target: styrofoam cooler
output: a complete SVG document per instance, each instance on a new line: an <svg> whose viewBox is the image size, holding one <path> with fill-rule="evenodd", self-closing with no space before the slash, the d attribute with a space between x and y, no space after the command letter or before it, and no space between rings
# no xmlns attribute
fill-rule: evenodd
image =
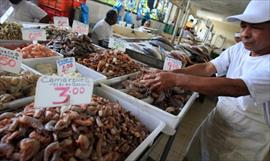
<svg viewBox="0 0 270 161"><path fill-rule="evenodd" d="M198 96L198 93L194 92L183 107L182 108L178 115L174 115L167 112L157 107L147 103L134 97L122 92L107 85L103 84L101 84L108 92L113 93L119 97L121 97L121 98L138 105L137 108L141 109L141 110L150 115L152 115L158 117L158 118L166 123L166 127L163 130L164 133L168 135L174 135L176 131L176 129L178 125L181 121L190 108L193 103Z"/></svg>
<svg viewBox="0 0 270 161"><path fill-rule="evenodd" d="M150 133L147 137L125 160L128 161L132 161L137 159L147 147L152 145L153 142L158 135L165 127L165 123L158 118L153 116L150 114L145 112L139 108L137 107L141 105L137 102L133 102L129 99L127 99L113 90L110 89L106 86L101 84L101 85L95 87L94 92L96 95L109 99L110 101L117 102L125 109L128 111L144 124L150 132Z"/></svg>
<svg viewBox="0 0 270 161"><path fill-rule="evenodd" d="M107 78L107 77L93 70L82 65L78 63L76 63L76 68L79 73L84 77L93 79L96 82L100 81L108 79ZM24 62L24 64L30 68L32 70L39 73L39 74L43 75L42 73L38 72L35 68L36 65L39 64L54 64L56 67L56 61L60 59L61 58L51 58L49 59L41 60L41 59L34 61Z"/></svg>

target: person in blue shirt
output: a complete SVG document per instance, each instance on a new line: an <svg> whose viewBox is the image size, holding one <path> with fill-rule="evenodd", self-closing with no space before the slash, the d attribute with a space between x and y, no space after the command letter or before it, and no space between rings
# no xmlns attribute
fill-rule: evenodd
<svg viewBox="0 0 270 161"><path fill-rule="evenodd" d="M133 22L131 14L131 12L127 11L124 17L124 22L125 20L126 24L131 24L132 26Z"/></svg>

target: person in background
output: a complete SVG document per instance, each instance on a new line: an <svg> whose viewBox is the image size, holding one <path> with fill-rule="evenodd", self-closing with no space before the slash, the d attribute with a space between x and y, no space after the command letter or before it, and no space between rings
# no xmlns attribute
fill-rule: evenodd
<svg viewBox="0 0 270 161"><path fill-rule="evenodd" d="M152 90L161 90L177 86L187 90L194 91L207 95L220 96L217 105L198 129L193 137L191 144L188 147L189 150L186 156L186 160L217 161L269 161L270 145L270 129L267 124L268 120L266 119L268 114L264 107L265 103L269 104L270 94L270 14L270 0L251 0L245 10L242 14L228 17L227 20L231 22L240 21L240 31L241 41L227 49L218 57L207 63L193 65L188 67L171 72L158 72L145 76L142 82ZM209 77L214 74L226 77Z"/></svg>
<svg viewBox="0 0 270 161"><path fill-rule="evenodd" d="M50 21L48 14L39 7L31 2L24 0L9 0L14 10L10 17L9 16L9 20L13 21L30 22L49 23L49 19Z"/></svg>
<svg viewBox="0 0 270 161"><path fill-rule="evenodd" d="M145 21L142 27L141 25L138 29L138 31L144 32L148 32L150 30L146 29L151 27L151 21L149 20L147 21Z"/></svg>
<svg viewBox="0 0 270 161"><path fill-rule="evenodd" d="M151 22L152 21L149 20L145 21L145 22L143 26L146 27L150 28L151 26Z"/></svg>
<svg viewBox="0 0 270 161"><path fill-rule="evenodd" d="M194 36L191 31L191 28L185 27L183 32L182 35L183 38L189 39L193 40L194 38Z"/></svg>
<svg viewBox="0 0 270 161"><path fill-rule="evenodd" d="M186 23L185 28L189 30L193 28L193 23L194 21L195 20L191 19Z"/></svg>
<svg viewBox="0 0 270 161"><path fill-rule="evenodd" d="M125 21L127 25L133 25L133 23L132 16L130 11L126 11L126 13L124 17L124 21Z"/></svg>
<svg viewBox="0 0 270 161"><path fill-rule="evenodd" d="M117 18L118 16L117 11L113 10L109 10L106 15L105 19L103 19L96 23L97 24L93 27L92 34L92 39L95 44L102 46L104 46L104 40L108 40L112 35L113 34L112 27L114 25L117 23Z"/></svg>
<svg viewBox="0 0 270 161"><path fill-rule="evenodd" d="M241 41L240 33L238 31L236 34L235 32L234 39L236 43L237 43Z"/></svg>

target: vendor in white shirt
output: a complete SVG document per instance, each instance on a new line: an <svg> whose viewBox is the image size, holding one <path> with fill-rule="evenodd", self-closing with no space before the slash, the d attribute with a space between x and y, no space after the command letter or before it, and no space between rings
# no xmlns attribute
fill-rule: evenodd
<svg viewBox="0 0 270 161"><path fill-rule="evenodd" d="M39 7L34 4L31 2L24 0L9 0L14 10L9 19L11 21L31 22L48 23L49 23L49 18L48 14Z"/></svg>
<svg viewBox="0 0 270 161"><path fill-rule="evenodd" d="M240 21L240 32L241 42L237 43L226 50L218 57L210 62L194 65L171 72L159 72L146 76L142 82L149 86L151 90L161 90L176 86L187 90L196 91L203 94L209 95L220 96L215 109L209 114L207 118L198 129L191 145L186 160L191 161L269 161L270 145L270 127L268 118L270 109L266 108L270 100L270 4L270 0L251 0L243 14L232 16L227 18L228 21ZM226 77L209 77L214 74Z"/></svg>
<svg viewBox="0 0 270 161"><path fill-rule="evenodd" d="M113 32L112 26L116 24L117 23L117 19L118 15L117 11L113 10L109 10L106 15L105 19L103 19L96 23L96 24L93 28L92 35L92 39L94 43L100 45L100 46L104 46L103 43L104 40L107 40L112 36Z"/></svg>
<svg viewBox="0 0 270 161"><path fill-rule="evenodd" d="M152 30L147 29L151 27L151 21L150 20L146 20L143 24L143 26L141 26L136 30L143 32L149 32Z"/></svg>

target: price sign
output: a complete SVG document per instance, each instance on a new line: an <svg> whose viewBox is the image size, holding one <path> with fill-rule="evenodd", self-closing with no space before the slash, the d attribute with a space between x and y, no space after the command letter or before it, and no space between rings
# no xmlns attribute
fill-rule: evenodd
<svg viewBox="0 0 270 161"><path fill-rule="evenodd" d="M60 27L69 27L69 21L68 17L61 17L55 16L54 18L53 16L54 24L55 26Z"/></svg>
<svg viewBox="0 0 270 161"><path fill-rule="evenodd" d="M163 68L163 70L171 71L177 69L181 69L182 65L182 62L178 60L172 58L166 57L165 60Z"/></svg>
<svg viewBox="0 0 270 161"><path fill-rule="evenodd" d="M126 50L126 46L127 48L126 44L127 45L126 41L124 41L124 40L112 37L109 39L109 43L108 47L110 48L119 50L125 52Z"/></svg>
<svg viewBox="0 0 270 161"><path fill-rule="evenodd" d="M83 34L87 35L89 31L89 25L82 23L78 21L74 20L72 26L72 31L75 32L80 33L78 34Z"/></svg>
<svg viewBox="0 0 270 161"><path fill-rule="evenodd" d="M53 107L57 106L70 105L89 104L91 100L93 89L93 80L85 78L71 78L67 77L49 76L44 76L40 77L37 83L35 99L35 107L39 108L46 107Z"/></svg>
<svg viewBox="0 0 270 161"><path fill-rule="evenodd" d="M22 34L23 40L38 41L38 40L45 41L46 41L46 31L43 29L22 29Z"/></svg>
<svg viewBox="0 0 270 161"><path fill-rule="evenodd" d="M0 70L2 70L14 73L18 73L20 72L20 68L22 60L22 55L15 51L3 48L0 47Z"/></svg>
<svg viewBox="0 0 270 161"><path fill-rule="evenodd" d="M75 72L76 70L75 58L73 57L69 57L65 58L62 59L58 60L57 61L57 67L58 75L63 75L69 73Z"/></svg>

